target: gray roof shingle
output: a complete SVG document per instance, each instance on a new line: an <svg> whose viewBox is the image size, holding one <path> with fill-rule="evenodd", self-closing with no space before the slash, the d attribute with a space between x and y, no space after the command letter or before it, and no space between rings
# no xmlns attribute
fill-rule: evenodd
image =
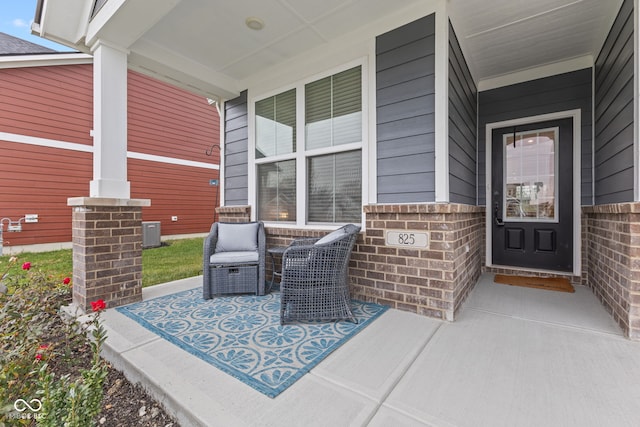
<svg viewBox="0 0 640 427"><path fill-rule="evenodd" d="M0 55L19 55L32 54L55 53L56 51L52 49L18 38L2 32L0 32Z"/></svg>

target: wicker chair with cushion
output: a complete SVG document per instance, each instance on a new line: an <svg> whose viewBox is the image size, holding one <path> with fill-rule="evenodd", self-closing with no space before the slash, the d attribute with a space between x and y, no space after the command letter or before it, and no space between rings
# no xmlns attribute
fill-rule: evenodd
<svg viewBox="0 0 640 427"><path fill-rule="evenodd" d="M229 294L252 293L259 295L264 295L265 289L265 264L266 242L263 222L251 222L249 223L214 223L209 234L204 240L203 271L203 299L209 299L216 295Z"/></svg>
<svg viewBox="0 0 640 427"><path fill-rule="evenodd" d="M282 262L281 295L281 324L293 321L319 321L346 320L357 321L351 310L350 303L348 268L350 255L360 230L359 226L349 224L319 239L295 239L283 254Z"/></svg>

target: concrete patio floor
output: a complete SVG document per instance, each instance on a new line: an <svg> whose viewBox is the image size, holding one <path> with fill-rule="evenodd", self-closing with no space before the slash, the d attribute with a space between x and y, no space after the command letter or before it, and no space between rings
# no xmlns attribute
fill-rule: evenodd
<svg viewBox="0 0 640 427"><path fill-rule="evenodd" d="M436 426L440 427L559 426L640 426L640 344L625 339L619 328L588 289L581 286L572 294L494 284L492 275L484 274L465 303L459 319L451 324L396 310L389 310L275 399L270 398L155 335L115 310L109 309L102 315L109 334L103 355L132 380L142 383L184 426ZM201 286L201 276L143 289L143 298L147 299Z"/></svg>

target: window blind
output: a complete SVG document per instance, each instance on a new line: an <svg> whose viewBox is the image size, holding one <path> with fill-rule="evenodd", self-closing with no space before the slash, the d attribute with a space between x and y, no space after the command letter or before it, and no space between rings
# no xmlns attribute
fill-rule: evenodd
<svg viewBox="0 0 640 427"><path fill-rule="evenodd" d="M306 150L328 147L356 142L360 142L362 138L361 133L362 124L361 67L356 67L345 71L305 85L305 124Z"/></svg>
<svg viewBox="0 0 640 427"><path fill-rule="evenodd" d="M296 169L295 160L289 160L287 161L275 162L258 165L257 171L258 189L258 219L266 221L296 221Z"/></svg>
<svg viewBox="0 0 640 427"><path fill-rule="evenodd" d="M296 90L292 89L282 93L259 101L255 103L256 113L256 158L262 158L282 154L292 153L296 151Z"/></svg>
<svg viewBox="0 0 640 427"><path fill-rule="evenodd" d="M312 157L308 158L308 197L307 216L309 222L361 222L361 150L356 151Z"/></svg>

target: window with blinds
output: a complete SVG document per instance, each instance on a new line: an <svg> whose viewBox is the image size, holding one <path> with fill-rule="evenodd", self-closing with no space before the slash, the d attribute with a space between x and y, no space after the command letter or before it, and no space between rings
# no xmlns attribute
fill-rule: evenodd
<svg viewBox="0 0 640 427"><path fill-rule="evenodd" d="M361 150L313 157L308 158L308 190L307 197L308 203L307 216L309 222L360 222L362 209L361 198Z"/></svg>
<svg viewBox="0 0 640 427"><path fill-rule="evenodd" d="M258 219L265 221L296 221L296 169L295 160L289 160L285 161L268 163L258 165L257 171L258 189L257 187L258 204Z"/></svg>
<svg viewBox="0 0 640 427"><path fill-rule="evenodd" d="M345 71L305 85L305 133L307 150L329 147L361 141L362 120L361 77L361 67L356 67Z"/></svg>
<svg viewBox="0 0 640 427"><path fill-rule="evenodd" d="M256 116L256 144L255 157L260 158L296 152L296 90L293 89L288 91L257 102L255 114Z"/></svg>
<svg viewBox="0 0 640 427"><path fill-rule="evenodd" d="M257 216L259 220L296 222L300 225L307 223L335 223L360 222L362 209L362 67L358 66L310 83L300 83L296 88L255 102L255 145ZM304 140L298 148L296 138L296 122L304 122ZM296 104L296 90L304 90L304 108ZM296 207L299 199L304 205L304 209ZM295 177L306 177L302 183Z"/></svg>

